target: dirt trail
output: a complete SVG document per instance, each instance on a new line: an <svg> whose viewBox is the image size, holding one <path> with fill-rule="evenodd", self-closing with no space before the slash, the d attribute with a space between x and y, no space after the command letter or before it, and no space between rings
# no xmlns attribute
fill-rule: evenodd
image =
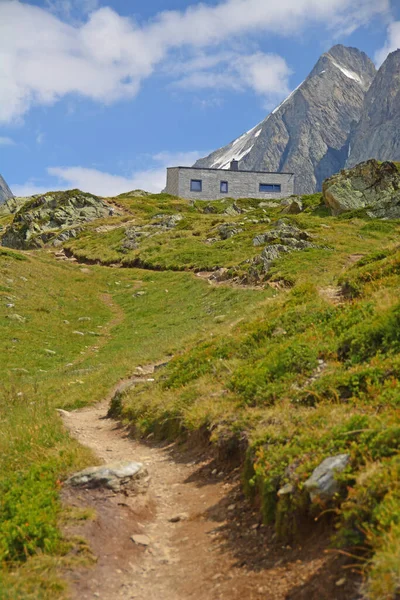
<svg viewBox="0 0 400 600"><path fill-rule="evenodd" d="M78 490L65 487L62 498L66 504L81 509L94 509L95 518L68 526L66 534L85 538L96 560L93 565L66 573L70 586L70 597L74 600L98 598L105 600L219 600L357 600L356 583L349 571L343 572L343 561L325 551L329 545L329 532L321 530L300 545L286 546L274 538L273 530L260 524L259 512L252 508L242 494L239 468L233 471L213 460L204 441L191 449L170 445L159 445L135 440L115 421L106 417L110 401L114 394L151 377L156 365L143 368L140 375L120 382L100 404L69 413L61 411L65 425L80 443L92 449L100 462L135 461L144 463L151 477L148 494L127 496L104 490ZM113 312L112 320L103 330L108 335L123 319L123 313L107 293L100 298ZM139 545L132 541L132 535L146 535L146 545Z"/></svg>
<svg viewBox="0 0 400 600"><path fill-rule="evenodd" d="M87 540L97 559L95 566L68 573L72 599L100 598L104 600L126 599L149 600L212 600L223 599L236 600L333 599L352 600L357 597L353 581L347 580L336 558L323 552L329 542L327 535L316 537L303 547L284 546L273 540L272 532L260 524L256 513L252 511L241 494L238 473L228 477L203 455L180 450L173 445L161 447L132 440L127 431L106 416L109 404L110 397L100 404L64 415L65 425L81 443L91 448L101 461L132 460L145 463L151 477L149 493L135 498L98 490L65 490L64 501L72 506L96 509L96 517L73 528L69 533L82 536ZM148 536L148 546L139 546L131 540L133 533ZM129 382L122 382L117 389L124 389Z"/></svg>

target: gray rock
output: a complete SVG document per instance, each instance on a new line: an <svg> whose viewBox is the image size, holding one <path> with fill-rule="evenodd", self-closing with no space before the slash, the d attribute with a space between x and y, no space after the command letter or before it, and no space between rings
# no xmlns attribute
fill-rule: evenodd
<svg viewBox="0 0 400 600"><path fill-rule="evenodd" d="M313 472L310 478L304 483L304 487L308 490L312 501L318 500L327 501L332 500L335 495L339 492L339 485L334 475L341 472L346 468L350 461L350 456L347 454L341 454L336 456L325 459Z"/></svg>
<svg viewBox="0 0 400 600"><path fill-rule="evenodd" d="M346 164L348 168L372 158L383 161L400 161L400 49L389 55L379 70L366 96L361 118L350 136L350 154Z"/></svg>
<svg viewBox="0 0 400 600"><path fill-rule="evenodd" d="M319 247L310 242L311 235L295 226L288 223L283 219L277 221L275 229L259 235L253 239L253 245L258 246L268 244L260 255L248 261L253 267L262 264L262 271L267 274L273 262L279 258L284 253L288 253L294 251L301 251L310 248L315 248ZM251 269L252 275L255 279L259 278L257 269Z"/></svg>
<svg viewBox="0 0 400 600"><path fill-rule="evenodd" d="M150 538L148 536L141 534L136 534L131 536L131 540L137 545L145 546L149 546L151 542Z"/></svg>
<svg viewBox="0 0 400 600"><path fill-rule="evenodd" d="M294 493L295 489L294 485L290 483L288 483L279 489L278 493L277 493L279 497L285 496L286 495L290 495Z"/></svg>
<svg viewBox="0 0 400 600"><path fill-rule="evenodd" d="M295 91L261 123L223 148L196 162L196 167L208 167L227 168L232 157L240 155L244 157L239 161L239 168L243 170L294 172L295 176L295 194L310 194L320 189L324 179L343 168L348 157L348 139L354 122L358 122L362 113L365 95L369 88L376 73L373 63L365 54L356 49L337 45L321 56L311 73Z"/></svg>
<svg viewBox="0 0 400 600"><path fill-rule="evenodd" d="M135 226L127 227L125 231L125 237L122 242L121 247L122 251L126 253L129 251L138 249L141 241L146 238L152 235L152 229L154 235L154 229L155 225L149 227L143 226Z"/></svg>
<svg viewBox="0 0 400 600"><path fill-rule="evenodd" d="M131 491L136 492L145 491L148 484L148 474L142 463L132 462L115 462L96 467L90 467L80 472L75 474L67 480L66 484L75 487L99 488L104 487L115 492L125 491L127 492Z"/></svg>
<svg viewBox="0 0 400 600"><path fill-rule="evenodd" d="M282 212L286 214L298 214L302 212L303 210L303 204L301 200L299 199L287 199L289 200L284 203L283 204L284 208Z"/></svg>
<svg viewBox="0 0 400 600"><path fill-rule="evenodd" d="M81 230L83 224L108 215L108 205L100 198L93 195L76 190L61 192L53 192L42 195L38 195L27 198L15 214L12 223L7 228L2 238L1 245L8 247L22 249L39 248L46 244L58 241L62 242L76 236Z"/></svg>
<svg viewBox="0 0 400 600"><path fill-rule="evenodd" d="M262 251L261 257L265 263L270 263L280 257L280 254L290 252L290 248L284 245L280 244L273 244L267 247Z"/></svg>
<svg viewBox="0 0 400 600"><path fill-rule="evenodd" d="M369 216L377 218L400 218L400 172L394 163L388 162L380 163L373 159L355 166L353 169L343 170L325 181L323 187L323 195L325 203L332 211L334 215L350 211L365 209Z"/></svg>
<svg viewBox="0 0 400 600"><path fill-rule="evenodd" d="M268 243L275 243L281 240L286 245L294 247L294 248L303 249L307 247L311 247L313 245L306 243L302 244L299 242L306 242L311 239L310 234L292 225L287 224L282 218L276 224L276 228L265 233L257 236L253 239L253 245L256 246Z"/></svg>
<svg viewBox="0 0 400 600"><path fill-rule="evenodd" d="M243 231L240 227L239 229L236 224L232 223L224 223L226 224L221 224L218 228L219 233L222 240L226 240L234 236Z"/></svg>
<svg viewBox="0 0 400 600"><path fill-rule="evenodd" d="M166 229L173 229L183 218L182 214L177 213L179 214L169 215L156 215L152 221L156 221L157 226Z"/></svg>
<svg viewBox="0 0 400 600"><path fill-rule="evenodd" d="M253 239L253 245L256 246L264 245L265 243L265 239L264 234L261 234L257 236Z"/></svg>
<svg viewBox="0 0 400 600"><path fill-rule="evenodd" d="M225 215L232 216L236 216L243 213L244 211L235 203L234 203L228 207L224 212Z"/></svg>

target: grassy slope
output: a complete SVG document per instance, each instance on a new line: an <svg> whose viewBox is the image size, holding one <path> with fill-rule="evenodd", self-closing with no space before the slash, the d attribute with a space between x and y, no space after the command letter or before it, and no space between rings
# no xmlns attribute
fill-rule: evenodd
<svg viewBox="0 0 400 600"><path fill-rule="evenodd" d="M292 286L273 298L273 292L212 287L188 273L174 272L183 269L209 269L219 266L234 267L239 274L247 268L239 263L262 251L252 246L252 237L271 228L280 215L280 209L261 208L253 201L246 200L236 203L248 212L233 217L222 214L229 203L213 202L213 213L204 212L205 205L193 206L166 196L116 199L130 213L111 222L148 224L159 214L184 214L184 218L174 230L145 239L138 250L122 252L123 228L97 234L95 228L110 221L98 222L77 239L68 242L69 249L83 259L127 265L139 260L157 271L90 267L90 275L71 265L57 264L43 253L22 261L2 255L4 297L16 296L15 312L27 317L26 325L8 321L3 338L7 348L4 393L11 434L4 437L4 460L13 453L21 461L21 453L15 450L13 423L21 419L21 440L35 432L31 413L37 411L38 432L44 432L15 473L48 469L48 491L51 501L49 547L34 532L32 550L41 544L52 554L61 551L55 528L58 507L55 481L89 457L63 434L53 411L54 406L73 407L102 398L119 378L131 372L135 366L173 354L177 357L159 373L157 382L126 394L116 409L140 431L170 438L207 427L216 445L233 450L247 440L248 448L243 482L248 493L258 499L265 521L273 522L283 538L295 535L298 522L319 517L324 507L310 506L301 486L314 467L328 455L349 451L352 465L342 477L343 499L337 498L337 543L347 547L363 546L369 559L368 595L372 599L393 598L399 582L399 527L395 517L400 513L398 396L400 375L398 309L400 256L396 249L399 223L329 217L316 196L306 198L307 212L289 219L312 234L319 248L284 256L271 268L271 279ZM229 240L206 243L207 238L217 237L219 223L236 223L243 231ZM294 494L279 501L276 492L287 480L287 466L295 465ZM338 305L333 302L331 288L340 285L349 299ZM4 485L20 494L22 483L6 477ZM116 307L112 312L99 298L100 294L111 295ZM124 314L124 320L109 332L106 323ZM13 514L0 517L7 528L14 524ZM16 538L21 545L24 506ZM26 586L29 577L16 578ZM259 221L271 217L271 226ZM30 373L11 371L23 367ZM138 289L147 294L133 297ZM89 315L92 321L78 320Z"/></svg>
<svg viewBox="0 0 400 600"><path fill-rule="evenodd" d="M271 280L290 282L292 290L281 295L264 308L260 307L222 338L217 337L180 354L160 374L156 386L144 386L125 395L120 413L143 433L154 433L163 439L208 427L216 446L235 449L247 438L248 446L244 483L248 493L259 500L265 521L275 523L278 534L285 538L295 535L299 522L320 517L326 507L309 504L302 483L326 456L346 452L351 455L351 466L342 477L342 496L335 501L337 511L335 544L350 548L363 547L369 577L366 586L369 598L394 598L399 582L398 558L400 547L397 517L400 511L399 466L400 427L398 423L399 369L398 299L400 288L397 245L399 223L365 220L357 215L334 219L318 206L318 197L306 199L311 204L308 211L289 220L313 234L320 248L283 256L271 269ZM153 268L181 268L185 263L188 250L195 257L190 266L201 269L224 265L229 267L254 255L251 238L267 229L265 223L251 223L242 216L208 215L198 215L186 231L183 226L155 250L150 250L154 240L147 240L136 253ZM245 231L231 239L208 246L204 242L212 233L218 219L239 224ZM277 490L287 482L287 467L295 465L295 493L278 500ZM97 244L98 259L106 251L100 239L89 234L77 242L84 249L89 239ZM340 284L349 299L337 305L331 291ZM278 210L268 209L267 214L273 221L281 216ZM257 209L246 216L259 219L266 214ZM182 262L177 240L182 244ZM241 207L250 207L244 200Z"/></svg>
<svg viewBox="0 0 400 600"><path fill-rule="evenodd" d="M2 346L0 462L0 558L4 568L0 572L0 598L54 598L61 587L53 571L68 548L58 533L60 510L58 498L59 482L71 472L94 460L89 453L75 444L62 429L56 408L71 408L102 399L119 379L130 374L137 365L161 359L176 352L178 344L187 344L226 329L231 321L251 311L253 306L272 296L271 292L212 288L205 282L185 273L148 273L132 270L117 271L96 266L83 273L79 266L56 262L44 253L22 254L1 249L0 258L0 342ZM138 290L146 292L144 296L134 296Z"/></svg>

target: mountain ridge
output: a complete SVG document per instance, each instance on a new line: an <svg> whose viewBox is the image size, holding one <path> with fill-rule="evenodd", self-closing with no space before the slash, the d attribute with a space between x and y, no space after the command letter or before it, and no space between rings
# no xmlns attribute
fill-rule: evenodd
<svg viewBox="0 0 400 600"><path fill-rule="evenodd" d="M366 96L364 106L360 120L351 133L349 141L350 154L346 163L346 167L352 167L359 163L372 158L383 161L389 160L394 161L400 161L400 139L399 135L400 127L400 49L388 55L378 72Z"/></svg>
<svg viewBox="0 0 400 600"><path fill-rule="evenodd" d="M342 168L348 158L348 140L352 127L360 119L366 93L375 77L376 69L366 54L355 48L336 45L321 56L306 79L277 107L261 122L244 134L226 146L197 161L194 166L229 168L230 161L234 158L238 159L241 168L249 170L287 171L296 173L296 193L301 194L313 193L321 188L323 180Z"/></svg>

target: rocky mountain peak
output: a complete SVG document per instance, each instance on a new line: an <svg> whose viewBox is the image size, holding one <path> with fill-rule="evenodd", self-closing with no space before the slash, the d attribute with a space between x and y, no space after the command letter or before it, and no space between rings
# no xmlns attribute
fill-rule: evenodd
<svg viewBox="0 0 400 600"><path fill-rule="evenodd" d="M359 122L352 132L350 139L350 154L346 166L351 167L360 162L373 158L383 161L387 160L400 161L400 139L399 135L400 127L400 49L389 55L379 70L366 96L363 110Z"/></svg>
<svg viewBox="0 0 400 600"><path fill-rule="evenodd" d="M322 55L309 76L310 79L317 75L321 75L323 69L327 69L331 72L336 69L340 72L342 76L357 83L367 92L376 73L376 70L374 65L367 55L356 48L348 47L339 44L334 46L327 52Z"/></svg>
<svg viewBox="0 0 400 600"><path fill-rule="evenodd" d="M348 138L353 124L359 120L362 112L365 95L371 84L376 72L374 65L367 55L355 48L336 45L321 56L307 78L275 109L261 123L226 146L197 161L195 166L228 169L232 159L237 159L241 169L263 171L294 172L296 177L295 192L299 194L313 193L321 188L323 180L344 167L348 154Z"/></svg>
<svg viewBox="0 0 400 600"><path fill-rule="evenodd" d="M14 197L11 191L6 182L0 174L0 205L5 203L8 200Z"/></svg>

